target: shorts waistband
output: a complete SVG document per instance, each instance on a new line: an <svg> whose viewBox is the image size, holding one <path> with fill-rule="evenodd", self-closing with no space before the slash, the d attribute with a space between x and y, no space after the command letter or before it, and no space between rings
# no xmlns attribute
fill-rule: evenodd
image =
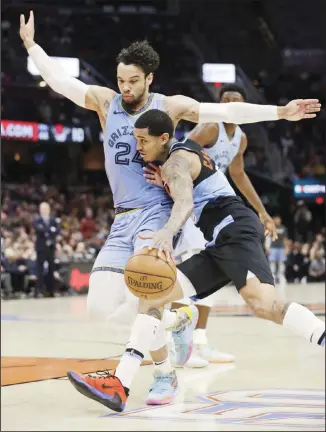
<svg viewBox="0 0 326 432"><path fill-rule="evenodd" d="M114 209L115 213L116 216L121 214L133 211L138 210L137 208L127 208L117 207Z"/></svg>

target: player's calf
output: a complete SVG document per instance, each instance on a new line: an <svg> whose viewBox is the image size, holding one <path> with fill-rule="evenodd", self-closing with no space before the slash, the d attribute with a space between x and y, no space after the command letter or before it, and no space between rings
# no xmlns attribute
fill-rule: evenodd
<svg viewBox="0 0 326 432"><path fill-rule="evenodd" d="M246 285L240 291L240 293L256 317L270 320L291 330L302 336L310 342L321 346L325 346L325 322L316 317L309 309L295 302L283 302L278 300L276 296L276 291L274 286L267 284L260 283L256 277L248 280Z"/></svg>

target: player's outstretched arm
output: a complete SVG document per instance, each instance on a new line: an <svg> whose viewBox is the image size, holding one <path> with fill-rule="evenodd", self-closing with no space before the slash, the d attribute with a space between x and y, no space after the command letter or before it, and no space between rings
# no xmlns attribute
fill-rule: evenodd
<svg viewBox="0 0 326 432"><path fill-rule="evenodd" d="M61 65L51 59L39 45L35 43L34 38L35 31L33 10L31 12L26 24L23 13L20 17L20 35L28 52L41 74L45 82L55 91L71 100L73 102L82 107L96 111L102 115L114 96L115 92L108 88L90 85L88 85L79 80L68 75Z"/></svg>
<svg viewBox="0 0 326 432"><path fill-rule="evenodd" d="M243 102L217 103L201 103L191 98L181 95L174 95L176 96L167 97L166 102L167 113L174 119L182 119L198 123L210 123L223 122L237 124L253 123L265 121L274 121L284 119L290 121L297 121L303 119L308 119L316 117L316 113L320 111L321 105L317 99L299 99L291 101L285 106L278 106L251 104Z"/></svg>

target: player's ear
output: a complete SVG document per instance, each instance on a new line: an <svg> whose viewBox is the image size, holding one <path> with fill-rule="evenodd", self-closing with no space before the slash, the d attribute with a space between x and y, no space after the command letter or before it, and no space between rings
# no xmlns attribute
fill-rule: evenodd
<svg viewBox="0 0 326 432"><path fill-rule="evenodd" d="M153 73L150 73L146 78L148 85L151 85L153 80Z"/></svg>
<svg viewBox="0 0 326 432"><path fill-rule="evenodd" d="M163 133L161 136L161 141L163 146L168 142L170 138L169 137L169 133Z"/></svg>

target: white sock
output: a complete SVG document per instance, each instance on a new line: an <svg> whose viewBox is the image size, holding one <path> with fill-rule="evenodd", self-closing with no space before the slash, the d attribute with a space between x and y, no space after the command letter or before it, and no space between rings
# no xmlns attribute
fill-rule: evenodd
<svg viewBox="0 0 326 432"><path fill-rule="evenodd" d="M144 314L138 314L132 329L130 338L125 352L120 360L119 364L116 369L115 374L120 380L123 386L129 389L133 379L137 372L143 359L144 355L149 349L151 344L154 339L161 322L160 320L151 316Z"/></svg>
<svg viewBox="0 0 326 432"><path fill-rule="evenodd" d="M175 311L172 311L168 309L164 309L163 319L165 327L165 329L170 329L174 327L176 323L176 317L177 315Z"/></svg>
<svg viewBox="0 0 326 432"><path fill-rule="evenodd" d="M194 332L193 341L195 345L199 344L200 345L206 345L208 341L207 340L206 329L195 329Z"/></svg>
<svg viewBox="0 0 326 432"><path fill-rule="evenodd" d="M160 362L154 362L154 371L159 371L165 374L172 372L174 370L171 364L169 357L166 358L166 359Z"/></svg>
<svg viewBox="0 0 326 432"><path fill-rule="evenodd" d="M324 334L324 344L325 342L325 322L316 317L310 310L303 306L299 304L292 302L288 308L284 317L283 324L284 327L289 329L304 337L306 339L312 343L322 345L323 339Z"/></svg>

